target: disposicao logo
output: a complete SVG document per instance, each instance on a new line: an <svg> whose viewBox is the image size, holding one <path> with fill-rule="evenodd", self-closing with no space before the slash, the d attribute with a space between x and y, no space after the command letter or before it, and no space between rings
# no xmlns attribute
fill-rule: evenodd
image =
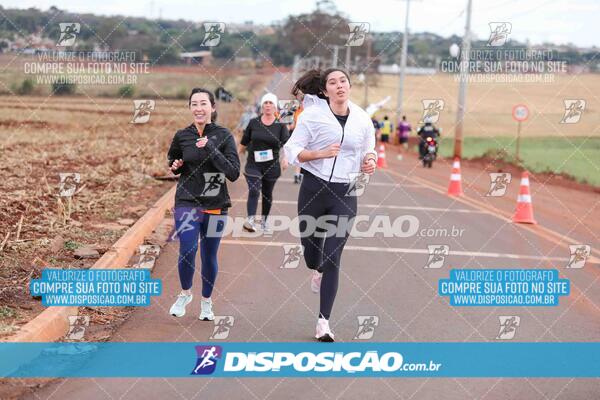
<svg viewBox="0 0 600 400"><path fill-rule="evenodd" d="M264 351L260 352L250 351L228 351L224 352L222 346L201 345L203 346L195 346L198 359L192 375L204 375L213 374L217 368L217 360L221 364L216 374L236 376L246 373L265 375L273 372L293 375L299 373L303 374L320 373L325 375L340 373L355 374L366 374L398 372L439 372L442 364L430 360L418 363L410 362L404 362L403 356L397 352L382 352L374 350L343 352L335 352L331 351L319 352L302 351L298 353L283 351Z"/></svg>
<svg viewBox="0 0 600 400"><path fill-rule="evenodd" d="M211 374L215 371L217 364L217 360L221 358L222 354L222 346L195 346L198 358L196 365L194 369L191 374L194 375L206 375Z"/></svg>
<svg viewBox="0 0 600 400"><path fill-rule="evenodd" d="M357 352L344 353L340 352L322 352L318 353L304 352L297 354L286 352L276 352L244 353L239 352L227 353L224 365L224 372L237 372L241 371L252 372L275 372L287 367L297 372L345 372L350 373L370 371L375 372L383 371L388 372L399 370L403 363L403 358L399 353L389 352L380 356L377 351L368 351L364 354Z"/></svg>

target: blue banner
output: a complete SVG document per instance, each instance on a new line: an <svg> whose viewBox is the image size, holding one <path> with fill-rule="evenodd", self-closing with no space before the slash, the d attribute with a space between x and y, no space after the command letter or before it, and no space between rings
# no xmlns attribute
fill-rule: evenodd
<svg viewBox="0 0 600 400"><path fill-rule="evenodd" d="M570 281L566 279L560 279L558 270L554 269L451 269L449 279L439 279L438 286L438 295L443 296L448 296L450 305L455 306L559 306L559 297L570 295Z"/></svg>
<svg viewBox="0 0 600 400"><path fill-rule="evenodd" d="M151 296L159 296L162 291L162 282L158 279L152 279L150 271L141 269L78 269L66 270L46 268L42 272L42 279L32 279L29 285L31 296L42 296L42 306L99 306L103 307L138 306L149 306Z"/></svg>
<svg viewBox="0 0 600 400"><path fill-rule="evenodd" d="M238 343L234 342L204 343L80 343L0 343L0 377L24 378L29 377L350 377L584 377L600 377L600 343L351 343Z"/></svg>

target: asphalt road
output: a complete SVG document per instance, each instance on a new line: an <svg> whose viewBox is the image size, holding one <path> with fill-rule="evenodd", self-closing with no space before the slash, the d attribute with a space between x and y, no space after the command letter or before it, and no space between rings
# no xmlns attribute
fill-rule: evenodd
<svg viewBox="0 0 600 400"><path fill-rule="evenodd" d="M370 341L425 342L495 342L499 333L501 316L517 316L521 319L512 341L528 342L547 341L600 341L600 292L598 288L598 265L590 262L582 269L565 269L569 256L567 243L551 239L536 227L530 228L508 222L499 215L449 197L438 190L447 185L450 165L440 160L432 170L424 170L412 155L398 161L395 151L388 150L389 169L377 172L358 201L360 215L396 218L415 217L424 233L408 237L390 237L350 238L342 259L340 287L330 322L339 342L356 341L360 316L376 316L380 320ZM352 378L310 379L70 379L58 380L27 399L216 399L229 398L290 399L377 398L432 399L593 399L600 393L600 379L374 379ZM302 259L295 268L281 268L285 261L283 245L300 243L288 230L268 236L223 238L219 255L219 274L213 298L216 315L235 317L226 341L273 342L313 342L319 298L309 288L309 274ZM562 278L571 279L571 296L561 298L559 306L539 307L455 307L437 293L438 279L448 277L450 268L524 268L528 269L557 268ZM196 298L183 318L177 319L168 315L168 310L179 290L177 271L177 242L171 242L164 247L152 275L163 280L163 296L152 299L152 306L136 311L115 334L114 341L148 341L207 342L213 333L214 323L199 321L199 276L195 281ZM597 247L598 239L584 222L558 219L553 214L565 193L559 188L544 188L551 196L534 187L534 205L544 203L536 217L542 226L549 226L561 233ZM466 195L507 211L514 210L518 179L503 199L481 197L488 180L480 171L462 168ZM288 170L276 185L272 215L295 217L298 186L292 183L292 171ZM229 187L235 201L230 216L245 216L246 184L242 178ZM448 245L450 254L444 258L442 268L424 268L429 258L428 245ZM587 217L598 222L597 198L590 194L573 206L593 210ZM438 229L435 238L428 235L427 228ZM419 178L431 183L427 185L413 180ZM579 211L563 209L563 213Z"/></svg>

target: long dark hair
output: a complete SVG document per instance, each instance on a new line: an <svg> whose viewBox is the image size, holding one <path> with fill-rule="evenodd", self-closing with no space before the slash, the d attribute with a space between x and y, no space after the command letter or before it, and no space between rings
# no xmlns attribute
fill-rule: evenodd
<svg viewBox="0 0 600 400"><path fill-rule="evenodd" d="M207 89L203 88L193 88L190 93L188 103L188 107L191 106L191 100L193 95L197 93L206 93L208 96L212 107L215 107L215 99L213 93ZM218 112L214 111L211 114L211 122L215 124L217 117L217 113Z"/></svg>
<svg viewBox="0 0 600 400"><path fill-rule="evenodd" d="M320 98L328 101L328 99L323 93L326 87L327 79L328 75L336 71L342 72L346 77L350 84L350 78L347 72L339 68L330 68L323 71L319 69L313 69L308 71L297 80L294 85L291 92L296 97L300 91L305 94L317 95Z"/></svg>

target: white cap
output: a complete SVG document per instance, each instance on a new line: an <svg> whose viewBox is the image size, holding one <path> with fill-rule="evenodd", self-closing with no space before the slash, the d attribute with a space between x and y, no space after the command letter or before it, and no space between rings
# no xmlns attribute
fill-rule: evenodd
<svg viewBox="0 0 600 400"><path fill-rule="evenodd" d="M269 101L273 103L277 108L278 104L278 100L276 95L272 93L267 93L261 97L261 107L264 102Z"/></svg>

